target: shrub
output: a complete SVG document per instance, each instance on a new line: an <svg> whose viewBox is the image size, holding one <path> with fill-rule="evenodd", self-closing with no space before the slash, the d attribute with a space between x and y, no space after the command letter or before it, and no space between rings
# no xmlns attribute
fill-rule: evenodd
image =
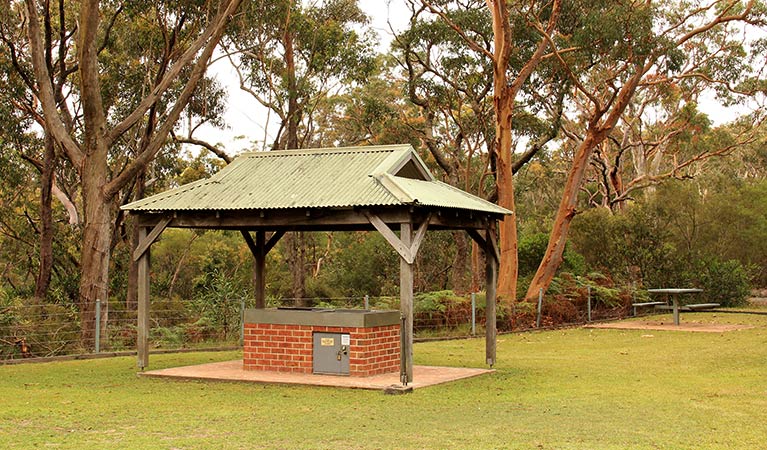
<svg viewBox="0 0 767 450"><path fill-rule="evenodd" d="M241 299L245 298L246 292L236 280L219 270L213 270L212 272L206 273L195 280L196 286L196 297L193 302L194 307L201 317L206 319L206 323L215 326L224 340L238 332L240 323Z"/></svg>
<svg viewBox="0 0 767 450"><path fill-rule="evenodd" d="M469 322L471 317L471 307L470 300L464 297L457 296L450 290L429 292L416 295L414 299L414 326L421 328L426 327L431 328L448 327L455 326Z"/></svg>
<svg viewBox="0 0 767 450"><path fill-rule="evenodd" d="M750 274L751 270L736 260L721 261L713 258L700 263L699 285L705 290L703 294L710 302L719 303L723 306L739 306L745 304L751 289Z"/></svg>
<svg viewBox="0 0 767 450"><path fill-rule="evenodd" d="M79 322L76 309L72 306L41 303L34 303L32 299L7 298L0 300L0 337L4 342L0 355L0 359L23 357L43 357L77 352L81 350ZM23 340L28 349L28 353L22 355L18 343ZM93 342L83 344L89 349L92 348Z"/></svg>

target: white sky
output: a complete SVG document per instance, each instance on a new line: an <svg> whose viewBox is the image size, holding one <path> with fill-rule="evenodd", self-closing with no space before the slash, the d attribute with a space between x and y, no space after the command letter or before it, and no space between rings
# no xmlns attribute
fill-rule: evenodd
<svg viewBox="0 0 767 450"><path fill-rule="evenodd" d="M237 75L227 59L223 58L212 64L209 70L227 89L229 95L224 120L230 128L222 130L209 126L202 127L195 132L195 137L218 145L231 155L255 149L262 150L265 137L268 147L272 142L278 125L273 114L268 120L268 111L248 94L240 91ZM386 52L392 39L389 23L397 30L404 29L409 19L409 14L401 0L377 0L362 0L359 7L367 13L371 21L369 28L375 31L379 38L379 51Z"/></svg>
<svg viewBox="0 0 767 450"><path fill-rule="evenodd" d="M202 127L196 131L195 137L218 145L231 155L252 150L263 150L272 143L278 125L273 114L269 117L267 110L248 94L240 91L236 73L224 57L210 66L210 73L216 76L226 87L229 95L224 120L229 129L221 130L208 126ZM405 28L409 19L409 13L402 0L361 0L359 4L362 10L367 13L371 21L369 28L375 31L379 38L379 51L386 52L393 37L389 26L399 31ZM708 114L715 126L731 121L744 112L739 108L726 108L717 103L712 95L704 96L699 107L702 111ZM189 148L194 152L199 150L195 148Z"/></svg>

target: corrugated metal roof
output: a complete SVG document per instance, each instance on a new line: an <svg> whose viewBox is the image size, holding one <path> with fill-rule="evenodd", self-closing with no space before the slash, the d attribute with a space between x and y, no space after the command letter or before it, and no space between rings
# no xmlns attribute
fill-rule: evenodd
<svg viewBox="0 0 767 450"><path fill-rule="evenodd" d="M296 208L340 208L360 206L388 206L408 204L417 204L474 210L503 214L510 212L484 200L433 179L410 145L390 145L325 149L314 149L247 153L237 157L226 167L208 179L195 182L125 205L121 209L138 211L262 210ZM396 176L391 171L399 168L410 160L426 174L424 181Z"/></svg>

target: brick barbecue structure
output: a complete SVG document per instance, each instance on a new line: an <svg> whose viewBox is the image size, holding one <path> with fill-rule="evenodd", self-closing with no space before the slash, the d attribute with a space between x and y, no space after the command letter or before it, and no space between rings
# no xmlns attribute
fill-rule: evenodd
<svg viewBox="0 0 767 450"><path fill-rule="evenodd" d="M326 342L330 345L347 344L338 348L338 362L343 357L347 365L338 374L361 377L397 372L400 368L400 335L399 312L389 311L303 309L254 309L246 311L244 333L243 368L249 370L274 371L296 373L327 373L315 366L322 363L316 354ZM344 342L335 342L333 337L322 339L322 336L337 336Z"/></svg>

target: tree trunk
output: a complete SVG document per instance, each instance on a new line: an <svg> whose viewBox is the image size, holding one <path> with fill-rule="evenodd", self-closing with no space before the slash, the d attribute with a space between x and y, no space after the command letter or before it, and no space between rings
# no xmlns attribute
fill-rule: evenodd
<svg viewBox="0 0 767 450"><path fill-rule="evenodd" d="M484 253L481 250L476 242L472 239L471 254L471 292L479 292L481 289L480 273L481 263L482 265L481 259Z"/></svg>
<svg viewBox="0 0 767 450"><path fill-rule="evenodd" d="M286 20L284 38L286 71L288 88L287 140L286 149L298 149L298 126L300 118L296 77L296 68L295 64L293 40L291 25L291 10L289 6Z"/></svg>
<svg viewBox="0 0 767 450"><path fill-rule="evenodd" d="M540 289L546 291L563 260L563 255L571 222L576 213L576 206L580 190L590 158L594 149L605 137L608 129L602 128L589 128L586 137L577 150L565 184L562 198L554 222L546 251L537 271L532 280L525 297L526 301L534 301L537 297Z"/></svg>
<svg viewBox="0 0 767 450"><path fill-rule="evenodd" d="M512 31L507 2L500 0L488 0L493 20L494 42L494 103L496 114L496 135L495 139L496 165L496 183L499 205L512 211L515 210L513 183L512 152L512 120L515 99L521 88L542 59L548 44L547 39L541 39L536 49L514 79L509 83L506 73L513 48ZM499 227L500 247L501 258L497 273L498 279L497 295L510 301L516 301L516 285L518 277L518 243L516 215L505 216ZM554 0L551 4L551 13L546 26L546 33L551 36L556 26L561 6L561 0Z"/></svg>
<svg viewBox="0 0 767 450"><path fill-rule="evenodd" d="M95 328L95 302L97 298L105 302L108 298L108 270L110 254L110 242L113 229L111 204L107 202L90 202L92 206L86 206L87 221L85 227L83 237L83 251L81 272L80 295L81 337L84 344L90 343L93 339Z"/></svg>
<svg viewBox="0 0 767 450"><path fill-rule="evenodd" d="M512 133L513 98L505 87L505 75L503 79L497 80L496 92L494 100L496 105L496 128L495 151L497 156L496 161L496 183L498 195L498 204L503 207L514 212L515 208L511 159ZM516 215L505 216L499 225L501 258L498 270L498 285L497 296L508 301L514 301L516 297L516 286L518 277L517 232Z"/></svg>
<svg viewBox="0 0 767 450"><path fill-rule="evenodd" d="M291 294L293 298L298 306L307 306L305 299L305 257L304 232L292 232L286 234L284 240L287 251L287 257L286 259L291 271L292 279Z"/></svg>
<svg viewBox="0 0 767 450"><path fill-rule="evenodd" d="M83 169L82 188L84 211L84 230L83 234L80 291L81 336L83 345L92 345L95 329L95 302L98 298L103 302L108 301L108 274L112 235L114 226L112 200L103 196L103 188L107 179L106 149L101 138L93 139L95 149L87 159Z"/></svg>
<svg viewBox="0 0 767 450"><path fill-rule="evenodd" d="M589 162L595 148L602 143L609 133L615 126L631 100L642 77L651 68L651 63L642 64L638 62L635 66L637 70L620 89L609 113L602 123L600 122L607 110L600 107L595 107L595 116L590 119L586 136L576 151L568 175L563 194L554 222L546 251L537 271L532 280L525 297L525 301L534 301L540 289L547 290L555 274L562 262L568 233L571 222L576 213L576 206L579 192L582 185Z"/></svg>
<svg viewBox="0 0 767 450"><path fill-rule="evenodd" d="M55 162L55 151L53 137L46 131L44 141L44 145L45 151L43 165L41 173L41 192L40 215L41 222L40 235L40 262L38 274L36 280L34 297L38 302L42 300L46 297L50 283L53 264L53 231L52 208L52 192Z"/></svg>
<svg viewBox="0 0 767 450"><path fill-rule="evenodd" d="M298 130L301 114L298 98L293 40L291 25L291 12L289 7L287 15L284 34L285 56L288 90L287 136L286 149L299 149ZM302 306L306 306L305 295L305 243L303 232L293 232L286 235L290 256L288 262L292 277L292 296Z"/></svg>
<svg viewBox="0 0 767 450"><path fill-rule="evenodd" d="M467 240L466 232L460 231L452 233L456 244L456 252L453 263L452 272L452 285L454 293L458 295L463 295L469 292L471 288L468 269L470 260L469 246Z"/></svg>

